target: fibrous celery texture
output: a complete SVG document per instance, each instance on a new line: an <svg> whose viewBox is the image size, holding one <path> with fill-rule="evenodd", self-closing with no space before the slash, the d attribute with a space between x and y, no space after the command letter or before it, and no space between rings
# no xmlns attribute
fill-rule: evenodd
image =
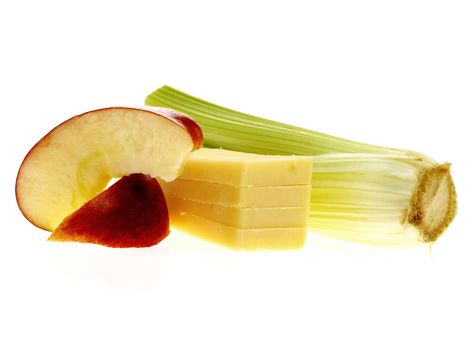
<svg viewBox="0 0 467 350"><path fill-rule="evenodd" d="M302 155L314 155L309 226L312 230L338 238L385 246L405 246L435 241L445 230L454 218L457 208L457 200L449 164L439 164L427 156L416 152L361 143L257 117L222 107L205 101L168 86L163 86L147 96L145 103L149 105L172 108L191 115L201 126L205 137L204 146L208 147L263 154Z"/></svg>

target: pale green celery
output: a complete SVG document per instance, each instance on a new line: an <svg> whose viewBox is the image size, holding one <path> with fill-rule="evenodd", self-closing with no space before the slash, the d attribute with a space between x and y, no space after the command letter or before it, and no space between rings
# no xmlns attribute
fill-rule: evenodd
<svg viewBox="0 0 467 350"><path fill-rule="evenodd" d="M334 237L384 246L404 246L424 242L433 242L441 235L455 216L457 207L456 194L448 164L439 164L430 158L417 152L371 145L352 141L238 112L202 100L165 85L151 94L145 100L148 105L172 108L192 116L203 129L206 147L221 148L251 153L272 154L314 155L310 218L309 222L311 229Z"/></svg>
<svg viewBox="0 0 467 350"><path fill-rule="evenodd" d="M404 155L382 154L338 154L334 153L314 156L313 180L309 226L320 232L334 237L386 246L402 246L413 245L426 240L409 222L409 212L414 190L419 180L417 174L424 169L431 169L431 163Z"/></svg>

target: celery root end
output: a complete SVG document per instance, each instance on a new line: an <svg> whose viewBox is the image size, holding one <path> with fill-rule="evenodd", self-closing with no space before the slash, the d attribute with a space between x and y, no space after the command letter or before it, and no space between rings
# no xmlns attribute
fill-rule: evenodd
<svg viewBox="0 0 467 350"><path fill-rule="evenodd" d="M455 217L457 210L457 197L455 187L450 172L450 163L445 163L425 169L420 173L417 185L412 197L406 219L408 222L419 230L420 241L427 243L436 241L446 229Z"/></svg>

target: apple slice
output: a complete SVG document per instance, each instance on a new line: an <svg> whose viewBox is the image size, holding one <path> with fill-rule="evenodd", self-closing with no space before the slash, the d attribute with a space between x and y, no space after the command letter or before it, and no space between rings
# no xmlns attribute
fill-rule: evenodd
<svg viewBox="0 0 467 350"><path fill-rule="evenodd" d="M67 217L62 222L53 232L48 240L55 241L69 241L85 243L93 243L115 248L142 247L148 247L158 243L169 234L169 217L165 197L159 184L155 178L139 173L124 177Z"/></svg>
<svg viewBox="0 0 467 350"><path fill-rule="evenodd" d="M117 178L134 173L144 173L170 181L179 175L190 152L200 147L203 140L202 130L195 121L186 115L166 108L146 107L112 107L91 111L74 117L57 126L39 141L27 154L19 170L16 182L16 196L19 207L25 217L33 224L46 230L53 231L62 220L104 189L111 178Z"/></svg>

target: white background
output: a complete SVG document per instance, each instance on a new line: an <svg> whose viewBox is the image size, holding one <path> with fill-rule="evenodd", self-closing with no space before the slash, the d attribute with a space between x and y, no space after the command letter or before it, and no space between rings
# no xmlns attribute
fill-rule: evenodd
<svg viewBox="0 0 467 350"><path fill-rule="evenodd" d="M290 1L282 2L132 1L57 2L43 1L4 1L0 6L0 45L1 151L0 340L0 349L249 349L467 349L467 242L465 213L466 143L464 120L467 110L467 10L465 1ZM231 108L357 140L420 151L442 162L450 161L459 196L459 215L446 233L431 249L387 250L338 241L310 234L306 248L295 252L239 253L175 232L155 248L135 250L115 250L96 246L46 243L47 233L32 226L21 216L14 198L15 175L24 155L35 142L57 124L74 115L96 107L127 104L142 104L146 95L165 83Z"/></svg>

